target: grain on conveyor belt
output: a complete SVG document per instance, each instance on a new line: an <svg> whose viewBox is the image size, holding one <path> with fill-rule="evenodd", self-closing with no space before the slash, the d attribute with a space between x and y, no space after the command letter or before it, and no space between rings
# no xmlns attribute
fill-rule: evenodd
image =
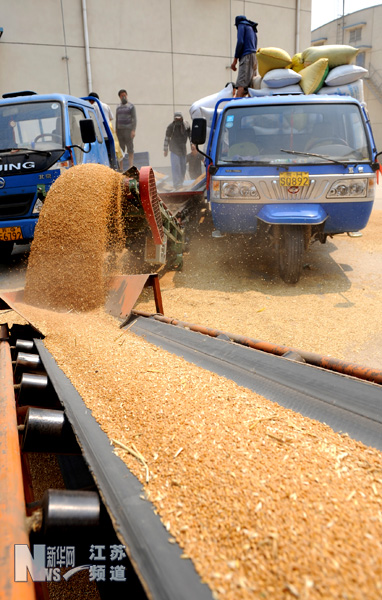
<svg viewBox="0 0 382 600"><path fill-rule="evenodd" d="M343 598L378 600L382 593L382 456L380 452L332 431L329 427L283 408L224 378L205 371L146 342L129 332L123 333L114 319L99 310L84 314L59 314L23 305L22 310L35 323L43 325L46 335L45 344L77 389L108 436L136 449L148 465L150 478L147 484L145 466L131 454L116 448L116 452L140 480L169 534L169 543L175 538L183 549L184 557L190 557L202 579L210 586L216 598L235 600L255 598L302 599Z"/></svg>

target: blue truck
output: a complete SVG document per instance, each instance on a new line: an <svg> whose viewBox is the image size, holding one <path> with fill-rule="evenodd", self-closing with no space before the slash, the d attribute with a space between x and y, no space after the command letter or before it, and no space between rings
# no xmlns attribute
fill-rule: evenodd
<svg viewBox="0 0 382 600"><path fill-rule="evenodd" d="M304 253L312 241L324 243L328 237L347 232L356 232L366 227L372 210L375 195L377 163L377 152L366 107L351 96L282 94L238 99L221 98L216 103L210 125L210 134L203 151L198 148L206 143L208 127L206 118L193 119L192 141L206 158L207 196L215 229L214 237L243 234L256 236L263 246L271 245L275 248L280 276L287 283L294 284L298 282L302 272Z"/></svg>
<svg viewBox="0 0 382 600"><path fill-rule="evenodd" d="M74 165L89 163L103 164L118 169L115 151L114 139L100 102L95 98L79 98L62 94L39 95L29 91L5 94L0 101L0 261L9 258L15 244L26 244L33 239L35 227L48 190L63 171Z"/></svg>

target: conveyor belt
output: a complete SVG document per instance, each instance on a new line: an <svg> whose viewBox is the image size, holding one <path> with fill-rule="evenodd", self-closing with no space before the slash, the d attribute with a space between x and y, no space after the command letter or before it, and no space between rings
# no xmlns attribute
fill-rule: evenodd
<svg viewBox="0 0 382 600"><path fill-rule="evenodd" d="M186 359L186 360L227 378L262 395L266 398L306 416L327 424L336 432L346 433L353 438L382 451L382 390L381 386L305 364L296 362L239 345L223 339L214 338L148 318L140 317L128 327L134 333L143 337L148 341Z"/></svg>
<svg viewBox="0 0 382 600"><path fill-rule="evenodd" d="M212 594L209 588L201 582L190 559L181 559L181 550L178 545L169 543L169 534L154 511L153 505L143 498L143 488L139 481L113 452L113 448L108 437L102 430L71 383L57 365L54 359L39 339L34 341L48 376L64 408L75 433L84 456L113 522L117 534L123 543L149 597L155 600L212 600Z"/></svg>

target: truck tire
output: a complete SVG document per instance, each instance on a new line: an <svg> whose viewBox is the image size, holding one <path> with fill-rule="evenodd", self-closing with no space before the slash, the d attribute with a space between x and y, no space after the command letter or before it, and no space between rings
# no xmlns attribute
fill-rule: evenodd
<svg viewBox="0 0 382 600"><path fill-rule="evenodd" d="M279 274L285 283L293 284L299 281L302 270L304 250L304 225L282 225L280 228L280 236L278 244L278 252Z"/></svg>
<svg viewBox="0 0 382 600"><path fill-rule="evenodd" d="M9 259L12 253L14 245L14 242L0 242L0 262L7 262Z"/></svg>

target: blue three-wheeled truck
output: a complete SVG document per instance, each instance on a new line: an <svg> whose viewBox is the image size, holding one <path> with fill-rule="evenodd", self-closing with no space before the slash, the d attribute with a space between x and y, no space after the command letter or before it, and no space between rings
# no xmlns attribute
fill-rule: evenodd
<svg viewBox="0 0 382 600"><path fill-rule="evenodd" d="M311 241L318 240L323 244L330 235L358 231L366 226L372 210L376 187L377 153L366 109L358 100L349 96L300 94L267 96L237 99L220 99L215 106L208 143L205 147L207 174L207 192L215 229L214 236L220 237L226 234L251 234L276 247L280 277L287 283L297 283L302 272L304 252ZM197 117L193 122L192 140L198 148L206 142L207 120Z"/></svg>

